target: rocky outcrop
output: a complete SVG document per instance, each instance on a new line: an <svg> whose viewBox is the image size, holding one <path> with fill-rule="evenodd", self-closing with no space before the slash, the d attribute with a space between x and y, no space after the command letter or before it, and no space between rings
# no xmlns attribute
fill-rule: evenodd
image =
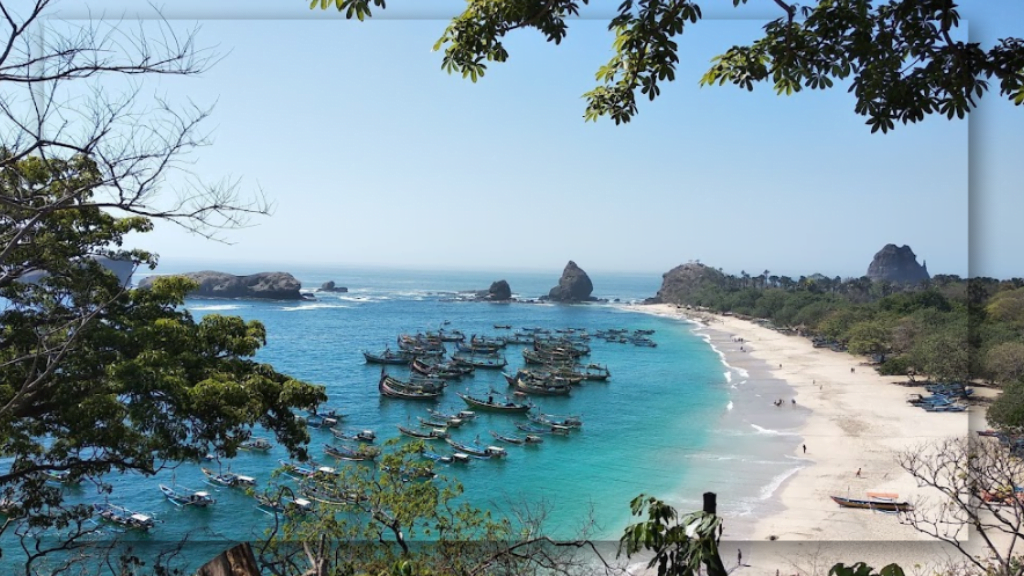
<svg viewBox="0 0 1024 576"><path fill-rule="evenodd" d="M867 276L874 281L887 281L899 283L916 283L929 280L930 276L927 270L926 264L917 264L916 256L909 246L898 247L894 244L886 244L874 257L867 270Z"/></svg>
<svg viewBox="0 0 1024 576"><path fill-rule="evenodd" d="M199 283L199 288L187 296L194 298L238 298L253 299L298 300L304 299L300 293L301 283L291 274L283 272L266 272L243 276L239 276L213 271L202 271L180 274ZM140 283L139 288L145 288L152 284L154 277L148 277Z"/></svg>
<svg viewBox="0 0 1024 576"><path fill-rule="evenodd" d="M320 292L326 292L347 293L349 288L345 287L336 286L336 282L332 281L324 282L319 289Z"/></svg>
<svg viewBox="0 0 1024 576"><path fill-rule="evenodd" d="M492 283L486 294L486 299L494 301L509 300L512 298L512 291L507 281L503 279Z"/></svg>
<svg viewBox="0 0 1024 576"><path fill-rule="evenodd" d="M593 285L588 275L574 262L570 260L563 271L557 286L553 287L543 299L560 302L579 302L596 300L591 294L593 290Z"/></svg>
<svg viewBox="0 0 1024 576"><path fill-rule="evenodd" d="M646 301L650 303L683 304L693 304L697 295L706 287L722 285L725 279L724 273L716 269L697 262L691 262L676 267L663 275L662 285L655 297Z"/></svg>

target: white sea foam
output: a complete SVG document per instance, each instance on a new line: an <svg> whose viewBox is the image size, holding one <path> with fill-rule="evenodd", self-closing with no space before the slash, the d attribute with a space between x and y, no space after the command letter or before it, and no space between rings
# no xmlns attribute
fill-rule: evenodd
<svg viewBox="0 0 1024 576"><path fill-rule="evenodd" d="M729 401L727 405L727 410L730 411L733 409L733 402L731 401Z"/></svg>
<svg viewBox="0 0 1024 576"><path fill-rule="evenodd" d="M224 304L222 305L218 305L196 306L189 307L190 310L197 311L224 311L240 309L246 306L235 304Z"/></svg>
<svg viewBox="0 0 1024 576"><path fill-rule="evenodd" d="M778 436L797 436L800 434L793 432L788 432L765 428L760 426L756 424L751 423L751 425L757 432L759 434Z"/></svg>
<svg viewBox="0 0 1024 576"><path fill-rule="evenodd" d="M784 482L787 479L802 469L804 466L799 466L788 470L776 476L765 486L761 488L759 495L762 501L770 498L774 493Z"/></svg>
<svg viewBox="0 0 1024 576"><path fill-rule="evenodd" d="M280 309L283 311L304 311L320 309L329 309L350 308L350 306L342 304L333 304L319 303L317 304L311 304L292 307L284 307Z"/></svg>
<svg viewBox="0 0 1024 576"><path fill-rule="evenodd" d="M749 378L749 373L746 369L736 367L732 367L733 370L736 370L739 375L743 378Z"/></svg>
<svg viewBox="0 0 1024 576"><path fill-rule="evenodd" d="M732 375L730 371L725 371L724 374L727 383L731 383L732 381Z"/></svg>

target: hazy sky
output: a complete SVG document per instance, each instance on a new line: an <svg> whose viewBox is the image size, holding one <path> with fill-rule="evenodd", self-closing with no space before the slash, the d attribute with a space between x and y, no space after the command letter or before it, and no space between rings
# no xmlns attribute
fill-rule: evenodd
<svg viewBox="0 0 1024 576"><path fill-rule="evenodd" d="M303 0L255 3L230 0L205 9L200 2L177 2L164 10L183 27L201 22L200 40L227 55L203 76L146 83L144 93L217 106L209 125L216 143L198 153L193 170L203 178L241 177L244 192L260 188L276 203L275 213L252 228L229 232L231 246L208 242L163 224L137 243L173 260L252 261L255 273L261 264L316 263L452 268L560 270L570 258L586 270L663 272L693 258L736 274L741 270L796 275L819 271L829 275L862 276L873 254L887 243L909 244L932 273L1024 276L1018 250L1024 243L1019 220L1024 211L1019 162L1024 110L989 94L968 122L936 117L885 135L870 133L844 89L777 97L769 84L750 92L729 86L701 88L697 84L711 57L753 37L777 8L769 2L739 10L716 7L679 39L682 55L675 83L665 85L658 101L640 103L640 114L629 125L583 123L583 93L595 86L594 73L611 55L605 3L587 13L594 18L571 22L568 38L558 47L527 31L508 37L509 62L492 65L477 84L440 71L441 54L430 50L459 2L391 2L379 21L345 22L333 12L312 12ZM1024 10L1020 2L981 0L962 3L972 39L988 45L995 38L1021 34ZM136 3L89 3L116 15Z"/></svg>

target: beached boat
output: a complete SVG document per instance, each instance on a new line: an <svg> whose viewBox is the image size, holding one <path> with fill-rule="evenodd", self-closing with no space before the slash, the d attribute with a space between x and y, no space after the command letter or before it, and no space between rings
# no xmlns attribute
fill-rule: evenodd
<svg viewBox="0 0 1024 576"><path fill-rule="evenodd" d="M257 504L257 508L265 513L302 514L312 511L313 503L306 498L281 496L275 499L262 494L254 494Z"/></svg>
<svg viewBox="0 0 1024 576"><path fill-rule="evenodd" d="M460 452L473 456L484 458L503 458L507 457L507 451L503 448L495 446L485 446L477 444L470 444L462 443L447 437L446 442Z"/></svg>
<svg viewBox="0 0 1024 576"><path fill-rule="evenodd" d="M158 484L158 488L170 502L180 507L188 506L201 507L206 507L215 504L216 501L212 498L208 492L181 488L177 489L162 484Z"/></svg>
<svg viewBox="0 0 1024 576"><path fill-rule="evenodd" d="M155 526L155 520L151 515L135 512L123 507L104 502L105 503L94 503L93 508L101 520L127 528L144 531L148 531Z"/></svg>
<svg viewBox="0 0 1024 576"><path fill-rule="evenodd" d="M261 452L267 452L274 446L265 438L252 438L249 440L244 442L239 446L239 450Z"/></svg>
<svg viewBox="0 0 1024 576"><path fill-rule="evenodd" d="M401 425L397 425L398 430L404 435L419 439L427 440L444 439L449 437L448 432L442 428L435 428L425 432L405 427Z"/></svg>
<svg viewBox="0 0 1024 576"><path fill-rule="evenodd" d="M522 438L502 435L494 431L490 431L490 434L499 441L516 445L538 444L543 443L543 439L540 436L529 434Z"/></svg>
<svg viewBox="0 0 1024 576"><path fill-rule="evenodd" d="M367 429L354 433L350 433L336 428L331 428L331 431L334 437L343 440L371 443L375 442L376 438L375 432L373 430Z"/></svg>
<svg viewBox="0 0 1024 576"><path fill-rule="evenodd" d="M223 473L217 473L210 469L205 467L201 467L202 472L206 478L206 482L212 485L229 487L234 488L244 488L256 486L256 479L252 477L237 474L229 472Z"/></svg>
<svg viewBox="0 0 1024 576"><path fill-rule="evenodd" d="M905 512L914 510L912 504L905 502L897 502L887 499L870 499L870 500L846 498L837 496L830 496L834 501L842 507L847 508L869 509L876 510L894 512Z"/></svg>
<svg viewBox="0 0 1024 576"><path fill-rule="evenodd" d="M532 408L532 404L520 404L511 401L506 397L504 402L496 402L493 394L486 399L480 399L461 393L456 394L461 398L470 406L482 411L509 413L526 413Z"/></svg>
<svg viewBox="0 0 1024 576"><path fill-rule="evenodd" d="M381 377L378 386L379 391L382 396L393 398L412 400L437 400L443 393L443 388L438 389L418 387L398 380L388 375L382 370Z"/></svg>
<svg viewBox="0 0 1024 576"><path fill-rule="evenodd" d="M343 446L336 446L325 444L324 449L325 453L335 458L350 461L370 461L375 460L380 453L380 448L362 445L355 449Z"/></svg>

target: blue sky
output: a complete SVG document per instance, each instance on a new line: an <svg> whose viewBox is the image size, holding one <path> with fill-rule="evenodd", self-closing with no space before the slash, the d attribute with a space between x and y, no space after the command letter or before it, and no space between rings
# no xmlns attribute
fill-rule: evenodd
<svg viewBox="0 0 1024 576"><path fill-rule="evenodd" d="M570 258L587 270L661 273L693 258L731 272L768 270L781 274L863 275L873 254L886 243L909 244L932 272L1010 277L1024 275L1016 251L1024 239L1018 221L1024 209L1015 155L1024 126L1024 111L990 94L967 122L936 117L883 136L869 134L845 89L777 97L767 84L750 93L730 86L701 88L697 84L711 57L755 37L764 18L776 15L769 4L738 10L716 7L679 39L683 57L676 78L655 102L642 101L639 116L629 125L583 123L583 93L595 86L594 73L610 56L604 8L589 11L593 19L574 21L562 46L545 43L537 33L524 32L508 38L509 63L493 65L477 84L440 71L441 55L430 50L459 2L393 3L379 21L346 22L331 12L308 11L308 2L243 3L232 0L204 8L200 2L180 2L164 9L182 27L201 22L200 42L218 46L225 59L200 77L146 83L145 91L217 106L209 125L216 143L197 154L193 170L203 178L241 177L243 190L261 189L276 203L275 213L251 228L228 233L232 246L212 243L163 224L137 242L167 259L248 262L259 264L317 263L451 269L560 270ZM1011 26L1024 20L1019 1L963 2L972 40L1021 34ZM131 3L90 3L117 15Z"/></svg>

